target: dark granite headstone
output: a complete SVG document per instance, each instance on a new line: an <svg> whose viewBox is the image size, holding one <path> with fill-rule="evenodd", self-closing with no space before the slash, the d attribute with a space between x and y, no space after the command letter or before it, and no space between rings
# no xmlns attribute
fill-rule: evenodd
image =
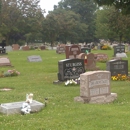
<svg viewBox="0 0 130 130"><path fill-rule="evenodd" d="M60 81L64 81L70 79L75 79L80 77L80 73L81 74L85 72L84 64L84 60L82 59L67 59L63 60L60 60L58 63L58 69L59 71L58 76L58 80Z"/></svg>
<svg viewBox="0 0 130 130"><path fill-rule="evenodd" d="M116 53L125 53L125 45L117 45L119 46L114 46L114 56L116 56Z"/></svg>
<svg viewBox="0 0 130 130"><path fill-rule="evenodd" d="M27 58L29 62L41 62L42 60L40 56L38 55L31 55L33 56L28 56L28 58Z"/></svg>
<svg viewBox="0 0 130 130"><path fill-rule="evenodd" d="M106 69L111 72L111 76L116 76L117 74L121 74L129 76L128 75L128 60L112 60L108 61L106 65L107 65L107 68Z"/></svg>
<svg viewBox="0 0 130 130"><path fill-rule="evenodd" d="M90 53L91 52L91 48L86 47L82 47L84 48L81 48L81 53L86 53L86 51Z"/></svg>

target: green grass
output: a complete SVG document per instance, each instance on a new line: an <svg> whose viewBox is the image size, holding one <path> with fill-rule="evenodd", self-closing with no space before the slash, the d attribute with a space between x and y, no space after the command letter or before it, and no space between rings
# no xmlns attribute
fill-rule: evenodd
<svg viewBox="0 0 130 130"><path fill-rule="evenodd" d="M53 81L57 80L58 66L58 61L64 59L65 59L65 54L58 54L53 50L37 51L33 50L31 51L17 51L9 52L7 56L10 58L11 64L15 67L0 67L0 71L4 71L10 69L14 69L18 70L21 74L19 76L15 77L0 78L0 88L8 87L13 89L10 91L0 91L0 103L7 103L11 102L24 101L26 94L30 92L34 94L34 100L44 103L44 98L46 97L48 98L48 102L47 106L41 112L26 115L16 114L7 116L0 113L0 130L130 130L130 82L126 81L111 81L111 92L117 93L118 97L114 102L107 104L85 104L74 102L74 97L81 95L79 91L79 86L69 86L65 87L64 84L54 85ZM40 55L42 59L42 62L28 62L27 57L32 55ZM100 50L96 50L92 53L104 53L108 54L109 58L111 58L114 52L111 50L106 51ZM97 63L101 70L106 70L106 63ZM130 57L130 51L126 56ZM129 65L129 72L130 70L130 63ZM130 61L128 57L126 59Z"/></svg>

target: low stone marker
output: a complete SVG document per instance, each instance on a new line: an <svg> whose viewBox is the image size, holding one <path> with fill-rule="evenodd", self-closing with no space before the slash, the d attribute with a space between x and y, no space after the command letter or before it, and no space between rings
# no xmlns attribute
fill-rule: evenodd
<svg viewBox="0 0 130 130"><path fill-rule="evenodd" d="M40 56L38 55L31 55L33 56L28 56L27 60L30 62L41 62L42 60Z"/></svg>
<svg viewBox="0 0 130 130"><path fill-rule="evenodd" d="M101 53L96 53L98 54L94 54L96 61L100 61L103 60L107 61L109 59L107 54Z"/></svg>
<svg viewBox="0 0 130 130"><path fill-rule="evenodd" d="M12 66L10 60L6 57L0 57L0 66Z"/></svg>
<svg viewBox="0 0 130 130"><path fill-rule="evenodd" d="M22 102L16 102L8 103L4 103L0 105L0 113L7 114L5 115L16 114L20 114L21 113L21 109L22 105L25 101L20 101ZM31 107L31 112L37 112L39 111L44 107L46 106L42 103L35 100L34 99L30 105Z"/></svg>
<svg viewBox="0 0 130 130"><path fill-rule="evenodd" d="M115 93L111 93L110 86L110 82L111 76L109 71L90 71L85 73L84 73L80 75L80 95L79 97L75 97L74 100L75 101L85 103L108 103L113 101L117 98L117 94Z"/></svg>

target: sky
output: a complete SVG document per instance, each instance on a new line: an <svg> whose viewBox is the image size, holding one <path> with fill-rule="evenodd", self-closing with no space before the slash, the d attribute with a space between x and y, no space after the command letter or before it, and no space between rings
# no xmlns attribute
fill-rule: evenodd
<svg viewBox="0 0 130 130"><path fill-rule="evenodd" d="M40 4L41 8L46 10L45 16L46 15L48 14L48 11L52 11L53 9L53 8L54 5L58 5L58 2L62 1L60 0L40 0Z"/></svg>

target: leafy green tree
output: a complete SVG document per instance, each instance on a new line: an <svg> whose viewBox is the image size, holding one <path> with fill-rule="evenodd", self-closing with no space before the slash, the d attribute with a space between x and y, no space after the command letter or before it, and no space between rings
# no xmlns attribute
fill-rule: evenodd
<svg viewBox="0 0 130 130"><path fill-rule="evenodd" d="M97 38L101 39L118 40L120 43L123 39L123 41L128 41L128 36L130 33L130 15L124 15L118 10L111 6L112 7L109 7L103 6L102 9L98 10L96 13L97 16L95 20L96 22L96 33L95 33Z"/></svg>
<svg viewBox="0 0 130 130"><path fill-rule="evenodd" d="M91 0L87 1L75 0L75 2L72 0L62 0L62 1L58 3L58 7L56 8L61 8L63 9L72 11L81 16L81 22L87 25L88 25L88 31L86 33L86 37L85 35L84 39L82 39L83 41L90 42L95 40L94 34L95 30L95 21L94 23L95 16L95 12L97 8L96 4Z"/></svg>
<svg viewBox="0 0 130 130"><path fill-rule="evenodd" d="M115 6L117 10L118 9L122 9L120 10L125 14L130 14L130 0L93 0L100 6L106 5L111 6ZM85 1L90 1L88 0L82 0Z"/></svg>

